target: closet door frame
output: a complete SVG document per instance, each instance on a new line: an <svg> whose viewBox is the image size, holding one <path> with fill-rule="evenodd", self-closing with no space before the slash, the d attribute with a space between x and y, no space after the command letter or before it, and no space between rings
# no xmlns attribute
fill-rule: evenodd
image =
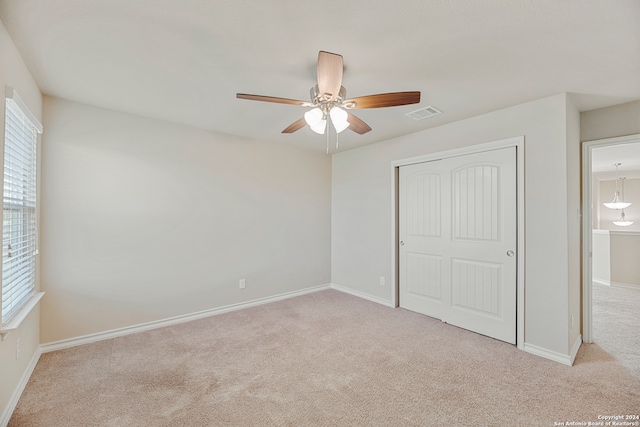
<svg viewBox="0 0 640 427"><path fill-rule="evenodd" d="M399 307L399 223L398 219L399 205L399 167L408 165L444 159L457 156L482 152L509 147L516 147L517 202L517 266L516 279L517 287L516 342L517 348L523 349L525 340L525 301L524 297L525 293L525 216L524 207L525 193L524 155L525 141L524 135L445 151L436 152L391 161L392 201L391 205L392 209L391 215L392 221L391 227L392 281L391 287L392 291L392 307Z"/></svg>

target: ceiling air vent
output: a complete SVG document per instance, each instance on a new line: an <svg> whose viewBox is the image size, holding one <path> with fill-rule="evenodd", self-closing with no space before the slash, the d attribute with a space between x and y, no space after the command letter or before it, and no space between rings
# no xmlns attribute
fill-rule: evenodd
<svg viewBox="0 0 640 427"><path fill-rule="evenodd" d="M405 114L407 116L415 120L420 120L437 115L443 113L436 108L432 106L428 106Z"/></svg>

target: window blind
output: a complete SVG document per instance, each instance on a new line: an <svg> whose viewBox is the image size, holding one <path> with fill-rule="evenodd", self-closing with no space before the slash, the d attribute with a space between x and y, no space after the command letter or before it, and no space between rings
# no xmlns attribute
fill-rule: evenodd
<svg viewBox="0 0 640 427"><path fill-rule="evenodd" d="M37 253L36 182L37 158L37 139L42 130L41 126L17 95L11 88L7 88L5 116L3 206L3 230L2 299L2 324L6 323L20 308L35 291L35 257Z"/></svg>

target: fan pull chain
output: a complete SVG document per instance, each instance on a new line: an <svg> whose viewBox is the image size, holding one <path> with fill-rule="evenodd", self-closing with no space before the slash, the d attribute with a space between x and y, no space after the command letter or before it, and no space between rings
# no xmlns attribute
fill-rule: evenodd
<svg viewBox="0 0 640 427"><path fill-rule="evenodd" d="M326 136L327 134L326 143L326 153L328 156L329 152L329 129L327 129Z"/></svg>

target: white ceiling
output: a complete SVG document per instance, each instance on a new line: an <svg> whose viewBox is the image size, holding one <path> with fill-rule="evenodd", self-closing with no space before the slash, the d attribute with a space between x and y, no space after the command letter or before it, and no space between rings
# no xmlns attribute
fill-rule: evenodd
<svg viewBox="0 0 640 427"><path fill-rule="evenodd" d="M636 0L394 0L325 0L318 2L287 0L0 0L0 17L44 94L102 107L236 135L324 150L325 139L306 128L287 136L279 132L304 114L302 107L235 99L238 92L307 100L310 88L316 83L316 60L319 49L341 54L345 63L344 81L348 97L396 91L421 90L421 104L356 112L374 130L363 136L347 131L339 135L341 147L346 149L383 140L563 92L573 92L582 111L640 99L640 1ZM439 108L444 114L420 121L407 118L404 113L429 105Z"/></svg>
<svg viewBox="0 0 640 427"><path fill-rule="evenodd" d="M599 180L612 180L616 179L616 169L614 164L619 163L618 172L618 177L623 177L631 179L640 179L640 143L625 144L592 149L592 171Z"/></svg>

